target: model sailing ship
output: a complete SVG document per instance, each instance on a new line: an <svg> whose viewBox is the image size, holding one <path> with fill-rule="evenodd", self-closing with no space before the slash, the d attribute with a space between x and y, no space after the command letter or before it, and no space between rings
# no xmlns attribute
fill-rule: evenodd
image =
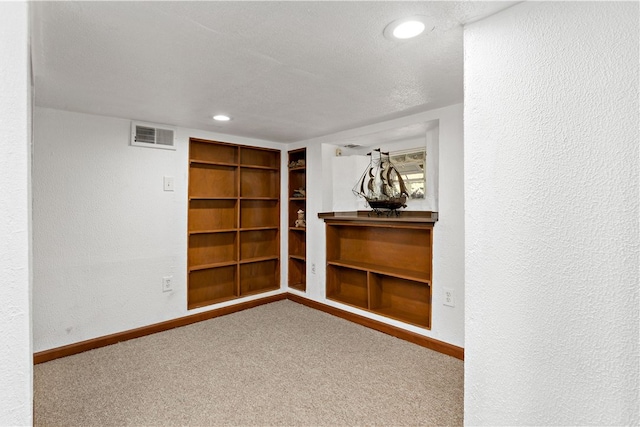
<svg viewBox="0 0 640 427"><path fill-rule="evenodd" d="M378 148L369 153L370 163L353 189L353 192L358 196L365 198L368 204L377 215L385 214L388 215L394 214L398 217L400 208L406 207L406 201L409 194L403 179L401 175L390 161L389 152L382 152Z"/></svg>

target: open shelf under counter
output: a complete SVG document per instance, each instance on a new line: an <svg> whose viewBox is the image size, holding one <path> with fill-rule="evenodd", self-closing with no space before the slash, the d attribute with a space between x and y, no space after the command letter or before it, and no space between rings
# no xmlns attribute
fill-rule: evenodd
<svg viewBox="0 0 640 427"><path fill-rule="evenodd" d="M415 211L402 211L397 214L381 215L366 211L319 213L319 217L325 221L326 227L327 276L326 293L328 299L359 308L383 316L427 329L431 327L432 272L432 254L433 228L438 218L437 212Z"/></svg>

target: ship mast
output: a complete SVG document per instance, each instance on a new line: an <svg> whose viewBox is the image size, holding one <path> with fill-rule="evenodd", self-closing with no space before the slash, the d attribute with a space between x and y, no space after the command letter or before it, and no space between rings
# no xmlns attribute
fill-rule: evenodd
<svg viewBox="0 0 640 427"><path fill-rule="evenodd" d="M398 215L398 209L402 207L407 207L405 203L409 193L403 180L400 174L391 162L389 152L383 152L378 148L367 154L370 156L370 162L353 189L353 191L357 196L365 198L370 207L378 214L385 212L388 214L392 212Z"/></svg>

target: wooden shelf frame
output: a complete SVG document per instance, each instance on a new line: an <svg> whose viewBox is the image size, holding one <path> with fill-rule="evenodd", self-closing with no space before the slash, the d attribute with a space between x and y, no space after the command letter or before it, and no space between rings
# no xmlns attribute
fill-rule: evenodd
<svg viewBox="0 0 640 427"><path fill-rule="evenodd" d="M431 329L432 273L432 256L433 226L438 214L426 212L421 215L413 213L399 217L371 217L356 213L328 214L318 214L325 220L327 265L326 297L331 300L427 329Z"/></svg>
<svg viewBox="0 0 640 427"><path fill-rule="evenodd" d="M280 171L279 167L264 166L250 165L237 165L243 168L248 169L252 169L270 171Z"/></svg>
<svg viewBox="0 0 640 427"><path fill-rule="evenodd" d="M188 309L200 307L273 290L280 289L280 162L281 154L279 150L191 138L189 158L188 223L187 239Z"/></svg>
<svg viewBox="0 0 640 427"><path fill-rule="evenodd" d="M210 201L214 201L221 200L219 201L226 200L236 200L239 198L237 197L224 197L204 196L189 196L188 199L189 201L196 200Z"/></svg>
<svg viewBox="0 0 640 427"><path fill-rule="evenodd" d="M288 287L301 292L306 292L306 227L295 227L298 209L307 212L306 205L306 197L293 197L294 191L304 187L306 193L307 184L306 169L306 148L288 151L288 166L292 163L296 163L303 160L303 165L289 167L288 172L288 217L289 237Z"/></svg>
<svg viewBox="0 0 640 427"><path fill-rule="evenodd" d="M208 234L225 233L238 231L235 229L213 229L209 230L204 229L200 230L190 231L188 233L189 235L204 234Z"/></svg>
<svg viewBox="0 0 640 427"><path fill-rule="evenodd" d="M431 281L429 273L424 271L417 271L391 267L382 267L376 264L363 262L334 260L334 261L327 260L327 264L369 272L384 275L391 276L423 283L429 285Z"/></svg>
<svg viewBox="0 0 640 427"><path fill-rule="evenodd" d="M234 261L226 261L221 262L204 264L196 265L192 265L188 267L189 272L219 268L220 267L233 266L237 265L238 262L234 260Z"/></svg>
<svg viewBox="0 0 640 427"><path fill-rule="evenodd" d="M214 161L196 160L191 160L189 161L190 165L211 165L216 166L231 167L235 167L233 168L240 166L236 163L231 163Z"/></svg>

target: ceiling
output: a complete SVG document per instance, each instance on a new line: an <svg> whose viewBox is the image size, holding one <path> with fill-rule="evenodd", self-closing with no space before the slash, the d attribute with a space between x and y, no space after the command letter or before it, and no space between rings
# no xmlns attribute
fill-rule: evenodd
<svg viewBox="0 0 640 427"><path fill-rule="evenodd" d="M408 2L386 1L375 2L219 1L183 2L64 2L32 2L32 46L35 102L38 106L180 126L286 143L304 140L461 102L463 98L463 63L462 24L474 21L511 6L514 2ZM434 28L411 40L393 41L384 37L383 30L391 21L413 15L426 15ZM223 123L213 122L212 115L221 113L231 115L232 121Z"/></svg>

